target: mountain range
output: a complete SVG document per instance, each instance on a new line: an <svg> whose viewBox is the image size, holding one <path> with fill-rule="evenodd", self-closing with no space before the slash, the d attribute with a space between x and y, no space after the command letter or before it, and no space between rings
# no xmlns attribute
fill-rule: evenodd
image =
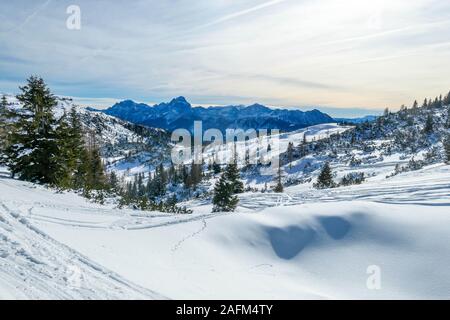
<svg viewBox="0 0 450 320"><path fill-rule="evenodd" d="M203 130L214 128L221 130L223 133L227 129L278 129L282 131L291 131L319 124L335 122L333 118L326 114L318 110L307 111L279 109L273 109L260 104L255 104L248 106L193 107L184 97L178 97L167 103L162 103L152 106L142 103L137 103L131 100L124 100L103 111L106 114L137 124L164 129L170 131L181 128L193 131L194 121L202 121Z"/></svg>

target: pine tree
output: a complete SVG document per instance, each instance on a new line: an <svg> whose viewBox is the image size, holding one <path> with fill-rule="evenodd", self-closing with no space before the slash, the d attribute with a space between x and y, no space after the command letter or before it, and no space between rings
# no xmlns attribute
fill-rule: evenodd
<svg viewBox="0 0 450 320"><path fill-rule="evenodd" d="M450 105L450 91L443 100L443 105Z"/></svg>
<svg viewBox="0 0 450 320"><path fill-rule="evenodd" d="M89 172L91 179L92 184L92 188L96 190L100 190L105 189L106 185L106 178L105 171L101 158L99 149L96 147L91 151L90 160L90 172Z"/></svg>
<svg viewBox="0 0 450 320"><path fill-rule="evenodd" d="M226 177L226 173L223 173L220 178L217 182L214 189L214 194L212 202L213 202L213 212L230 212L234 211L237 206L239 200L235 194L234 196L233 184L229 181L228 181Z"/></svg>
<svg viewBox="0 0 450 320"><path fill-rule="evenodd" d="M65 112L64 114L57 122L57 126L55 130L55 139L57 143L58 153L57 151L56 161L57 165L56 172L56 185L61 188L68 189L73 186L73 179L72 175L76 165L76 157L74 160L72 146L70 142L70 135L69 124L67 120L67 116Z"/></svg>
<svg viewBox="0 0 450 320"><path fill-rule="evenodd" d="M289 169L293 168L292 167L293 155L294 150L294 146L293 142L289 142L288 146L287 153L289 164Z"/></svg>
<svg viewBox="0 0 450 320"><path fill-rule="evenodd" d="M56 121L53 116L53 108L57 105L56 100L42 79L34 76L28 78L28 84L20 88L22 93L17 95L17 99L23 104L22 110L11 111L11 117L16 119L10 145L5 151L8 166L13 176L18 174L21 179L35 182L55 184L57 179L57 158L58 149L55 137L55 129Z"/></svg>
<svg viewBox="0 0 450 320"><path fill-rule="evenodd" d="M202 171L202 165L197 163L194 162L196 161L192 161L191 168L191 172L190 172L192 184L194 188L195 189L197 185L201 182L203 174Z"/></svg>
<svg viewBox="0 0 450 320"><path fill-rule="evenodd" d="M215 174L219 174L221 171L221 167L218 163L217 159L214 159L213 165L212 166L214 175Z"/></svg>
<svg viewBox="0 0 450 320"><path fill-rule="evenodd" d="M86 147L85 143L83 130L80 118L75 108L76 107L72 107L70 112L68 116L69 127L69 139L68 146L72 151L69 156L68 160L70 169L73 171L72 182L72 186L76 188L76 176L83 165L83 159L86 153Z"/></svg>
<svg viewBox="0 0 450 320"><path fill-rule="evenodd" d="M449 163L450 163L450 134L447 134L447 135L443 142L445 155L446 157L446 162Z"/></svg>
<svg viewBox="0 0 450 320"><path fill-rule="evenodd" d="M106 176L105 169L103 165L95 135L95 134L92 130L89 135L88 147L86 151L82 155L83 161L86 165L79 169L84 173L83 181L84 179L84 188L86 191L93 190L103 190L107 188L107 181Z"/></svg>
<svg viewBox="0 0 450 320"><path fill-rule="evenodd" d="M164 168L164 167L163 163L161 163L156 167L155 172L153 178L149 183L148 187L149 191L149 195L151 199L155 199L154 198L163 196L166 192L167 180L167 174Z"/></svg>
<svg viewBox="0 0 450 320"><path fill-rule="evenodd" d="M245 167L248 168L250 167L250 150L247 148L245 151L245 160L244 158L245 163Z"/></svg>
<svg viewBox="0 0 450 320"><path fill-rule="evenodd" d="M334 180L333 182L333 177L332 173L331 168L328 162L326 162L323 167L318 177L316 184L313 185L318 189L333 188L335 185Z"/></svg>
<svg viewBox="0 0 450 320"><path fill-rule="evenodd" d="M113 171L112 170L108 177L108 183L111 191L115 192L113 193L117 193L120 191L119 180L116 173Z"/></svg>
<svg viewBox="0 0 450 320"><path fill-rule="evenodd" d="M278 166L277 183L274 189L274 192L278 193L282 193L284 190L284 188L282 182L282 178L281 165Z"/></svg>
<svg viewBox="0 0 450 320"><path fill-rule="evenodd" d="M6 98L3 94L0 104L0 163L3 163L4 159L1 155L5 149L6 150L8 143L8 134L9 126L8 122L9 120L8 103Z"/></svg>
<svg viewBox="0 0 450 320"><path fill-rule="evenodd" d="M433 118L431 114L428 114L425 125L423 131L423 132L428 134L429 133L433 132Z"/></svg>
<svg viewBox="0 0 450 320"><path fill-rule="evenodd" d="M239 169L238 169L236 157L234 157L234 158L230 164L228 164L226 168L224 173L226 180L230 182L232 189L233 193L237 194L245 192L244 191L244 186L241 180L240 181L240 176Z"/></svg>

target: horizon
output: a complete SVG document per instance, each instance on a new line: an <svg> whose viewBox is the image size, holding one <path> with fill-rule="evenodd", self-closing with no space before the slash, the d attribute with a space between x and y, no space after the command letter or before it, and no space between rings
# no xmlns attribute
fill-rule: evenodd
<svg viewBox="0 0 450 320"><path fill-rule="evenodd" d="M336 0L308 1L272 0L250 0L233 3L202 1L190 2L180 1L176 5L150 1L136 3L132 7L121 3L77 1L80 22L79 29L67 27L73 15L68 1L21 1L1 4L0 41L0 90L14 92L31 73L41 75L56 94L77 97L87 103L102 103L127 97L137 101L166 101L181 94L197 105L247 105L257 102L270 106L296 107L302 110L311 106L337 116L356 116L379 113L385 108L396 110L403 104L411 105L413 101L446 93L450 85L446 75L450 69L449 49L450 3L442 0L386 1L347 1L343 3Z"/></svg>
<svg viewBox="0 0 450 320"><path fill-rule="evenodd" d="M361 118L367 116L377 116L381 115L384 109L347 108L340 108L317 106L284 106L270 105L256 101L248 104L199 104L192 101L188 98L184 96L173 97L164 101L157 102L149 101L151 102L137 100L130 98L91 98L77 97L55 94L56 97L72 99L75 104L85 108L90 107L99 110L105 110L114 106L116 104L128 100L138 103L147 104L150 108L161 103L167 103L174 99L181 97L185 98L188 103L190 103L193 108L201 107L206 108L213 107L241 106L245 107L257 104L259 104L272 109L297 110L305 112L315 110L315 109L334 118ZM14 96L18 93L6 92L0 92L0 95Z"/></svg>

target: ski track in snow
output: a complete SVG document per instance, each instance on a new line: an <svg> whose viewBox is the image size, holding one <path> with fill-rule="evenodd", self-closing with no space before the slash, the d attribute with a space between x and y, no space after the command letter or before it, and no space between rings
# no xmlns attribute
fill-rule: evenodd
<svg viewBox="0 0 450 320"><path fill-rule="evenodd" d="M358 203L402 206L423 206L427 210L450 205L450 166L440 164L379 181L370 179L361 185L324 190L315 190L307 185L298 185L285 188L285 193L243 193L236 213L211 213L210 204L202 200L192 200L185 204L195 211L190 215L177 215L116 209L91 203L71 193L59 194L40 186L0 177L0 298L47 299L161 299L165 297L223 297L214 293L207 285L219 281L216 276L225 277L221 284L225 292L231 278L242 276L242 271L247 277L239 278L243 286L248 276L253 291L238 292L246 299L252 292L259 294L263 281L270 281L269 292L261 292L261 297L289 297L301 290L309 297L340 297L336 290L333 294L323 285L317 289L313 280L306 284L292 283L284 277L293 270L283 271L284 265L272 259L262 258L256 252L254 258L242 260L236 265L220 266L224 261L197 262L196 254L202 254L203 247L198 247L197 242L209 245L211 239L227 239L221 250L231 250L232 254L237 248L229 245L240 239L232 231L245 237L246 230L235 231L229 228L239 227L240 223L227 225L227 221L240 221L253 228L249 221L264 221L266 213L270 212L268 220L273 219L278 211L283 218L291 206L301 219L303 210L321 203L336 203L336 209L341 208L339 203L354 201ZM91 236L100 231L108 243L118 230L121 237L131 237L125 252L134 250L140 235L146 242L143 253L135 253L137 259L130 263L141 263L141 258L151 259L142 263L146 268L161 260L163 265L172 271L161 271L175 277L173 281L181 286L178 291L164 285L167 280L153 279L153 271L146 271L142 276L151 279L133 278L133 268L116 269L115 260L109 261L108 251L103 252L108 259L98 261L115 271L109 270L96 262L96 250L104 250L101 242L92 244L93 252L86 245L76 246L77 230ZM300 249L289 248L284 252L277 242L272 242L273 250L283 259L293 254L290 250L302 250L309 245L307 234L301 232L310 230L308 225L290 229L280 229L275 221L268 224L261 235L269 234L271 241L286 241L293 237ZM144 238L155 233L161 235L155 239L166 242L156 246L157 250L167 249L167 253L151 253L152 241ZM409 295L396 288L389 292L389 297L408 297ZM317 271L302 270L302 280L313 278ZM200 278L189 278L193 268L200 268ZM248 240L250 247L258 245L259 238ZM63 244L58 240L65 239L64 230L72 234ZM336 286L343 285L338 279L328 279ZM406 259L412 259L407 249L402 249ZM447 227L438 223L436 229L440 232ZM423 296L425 291L421 292L414 288L416 296ZM229 274L223 273L222 268L232 268ZM169 265L164 263L166 254L170 257ZM437 241L433 244L442 250L442 244ZM427 248L428 242L424 242L418 249ZM58 231L50 237L48 229ZM437 257L433 256L425 258L432 262ZM443 277L442 286L446 287L447 279ZM443 297L441 288L435 296ZM360 249L359 254L364 257L366 253ZM274 286L280 281L280 290ZM351 258L365 260L356 255ZM389 264L394 260L382 260ZM386 174L391 166L386 166ZM73 281L80 283L74 286Z"/></svg>
<svg viewBox="0 0 450 320"><path fill-rule="evenodd" d="M58 242L34 226L25 218L11 209L0 201L0 236L2 240L0 247L0 297L2 299L2 282L7 283L11 290L16 293L18 297L28 299L124 299L151 299L164 297L149 290L136 285L126 280L117 274L106 269L70 248Z"/></svg>

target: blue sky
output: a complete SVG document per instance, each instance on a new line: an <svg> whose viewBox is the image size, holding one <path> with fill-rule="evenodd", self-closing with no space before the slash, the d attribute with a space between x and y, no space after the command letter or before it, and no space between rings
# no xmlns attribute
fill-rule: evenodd
<svg viewBox="0 0 450 320"><path fill-rule="evenodd" d="M307 108L313 105L338 117L376 113L387 107L394 109L402 104L447 92L450 87L450 1L446 0L248 0L240 1L218 0L137 0L131 1L37 0L0 2L0 91L14 93L30 74L38 74L46 80L56 94L77 97L81 103L103 106L125 98L151 103L169 100L173 97L183 95L194 104L207 105L248 104L256 102L271 105ZM66 28L67 7L74 4L81 8L81 30L70 30Z"/></svg>

